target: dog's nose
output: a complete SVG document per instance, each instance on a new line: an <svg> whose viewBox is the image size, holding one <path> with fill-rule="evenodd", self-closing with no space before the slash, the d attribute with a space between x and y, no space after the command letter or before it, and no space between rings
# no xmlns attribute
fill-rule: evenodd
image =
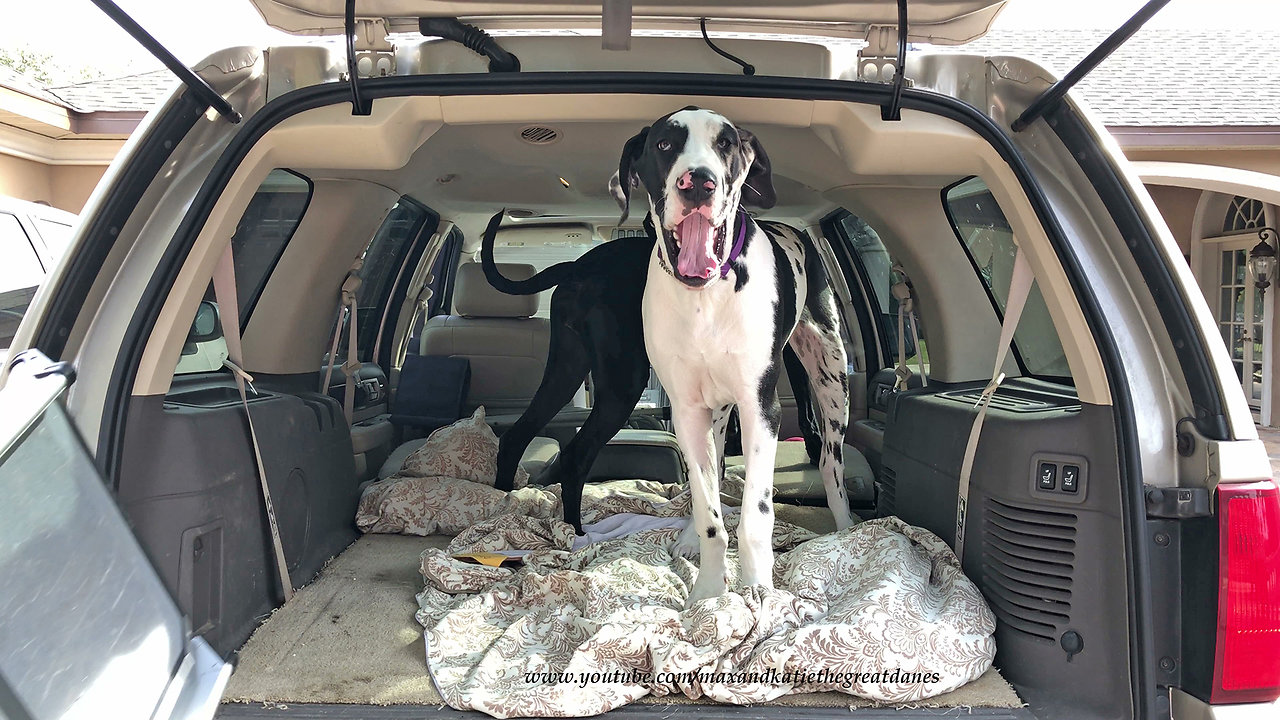
<svg viewBox="0 0 1280 720"><path fill-rule="evenodd" d="M685 172L677 179L677 188L681 196L689 202L700 204L706 202L714 192L717 186L716 182L711 173L704 167Z"/></svg>

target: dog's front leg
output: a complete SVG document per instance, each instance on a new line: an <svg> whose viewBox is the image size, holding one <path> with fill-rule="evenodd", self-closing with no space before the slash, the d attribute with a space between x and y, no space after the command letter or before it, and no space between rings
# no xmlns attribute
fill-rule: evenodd
<svg viewBox="0 0 1280 720"><path fill-rule="evenodd" d="M745 462L745 479L738 530L738 542L742 584L746 586L757 585L772 587L773 569L772 537L774 522L772 498L774 466L777 448L777 438L780 421L780 407L775 393L766 407L755 400L739 402L738 408Z"/></svg>
<svg viewBox="0 0 1280 720"><path fill-rule="evenodd" d="M719 494L719 476L713 445L711 411L704 407L693 407L673 400L673 418L677 439L688 464L689 479L693 508L693 527L699 538L700 559L698 576L686 602L687 608L700 600L721 595L727 587L726 561L727 539L720 511Z"/></svg>

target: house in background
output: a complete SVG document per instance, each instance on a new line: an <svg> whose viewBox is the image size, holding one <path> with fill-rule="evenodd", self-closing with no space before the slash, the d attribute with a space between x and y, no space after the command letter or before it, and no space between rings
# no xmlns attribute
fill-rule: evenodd
<svg viewBox="0 0 1280 720"><path fill-rule="evenodd" d="M1240 381L1261 424L1280 425L1280 383L1275 382L1276 292L1258 292L1247 269L1248 251L1258 243L1263 228L1277 228L1280 201L1280 47L1273 34L1255 31L1207 31L1142 29L1073 91L1090 106L1136 166L1199 283L1232 356ZM54 88L39 88L0 67L0 194L46 203L78 213L109 162L144 115L164 97L176 81L166 70ZM1014 55L1036 59L1060 77L1105 38L1110 30L995 30L977 42L938 51Z"/></svg>
<svg viewBox="0 0 1280 720"><path fill-rule="evenodd" d="M148 111L167 95L178 80L166 70L55 87L39 87L6 67L0 67L0 194L45 204L77 214L121 147Z"/></svg>

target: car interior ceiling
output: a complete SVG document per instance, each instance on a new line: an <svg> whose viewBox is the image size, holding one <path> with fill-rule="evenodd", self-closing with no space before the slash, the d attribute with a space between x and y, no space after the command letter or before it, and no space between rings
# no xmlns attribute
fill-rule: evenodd
<svg viewBox="0 0 1280 720"><path fill-rule="evenodd" d="M817 242L837 286L851 365L852 407L848 439L875 471L875 492L860 515L896 515L952 541L959 467L977 394L990 378L1016 236L1035 273L1036 287L1004 370L1011 378L987 417L978 454L969 504L973 518L963 563L999 617L997 665L1026 699L1039 704L1067 695L1103 714L1128 702L1128 623L1117 442L1105 371L1081 309L1023 191L994 150L967 127L940 117L904 110L902 122L882 123L877 107L842 102L712 97L543 95L521 97L407 97L378 99L369 117L352 117L348 104L305 110L267 133L230 181L189 257L148 342L127 411L118 496L144 547L198 631L223 653L234 652L279 601L272 587L272 551L257 492L254 467L238 396L226 372L184 372L191 324L227 238L234 238L246 369L255 376L254 413L294 585L304 584L359 535L351 522L361 486L415 430L387 422L404 357L432 351L431 318L456 312L485 224L501 207L516 211L498 236L497 260L543 267L640 228L646 210L642 193L623 227L606 185L626 139L660 115L690 103L715 109L760 137L772 161L779 204L760 216L802 229ZM320 392L322 370L338 321L340 289L355 260L362 257L357 346L362 363L351 428L340 404L345 382L338 371L328 394ZM897 307L888 298L890 262L902 266L913 287L927 362L927 385L893 393ZM1082 468L1081 489L1075 496L1037 487L1034 470L1044 463ZM523 319L545 317L547 291L534 306L495 310L497 345L505 328L539 337ZM518 366L506 356L473 378L473 392L482 397L495 372L540 377L539 365ZM1068 630L1084 638L1094 660L1075 663L1060 639ZM798 434L794 400L784 386L784 437Z"/></svg>

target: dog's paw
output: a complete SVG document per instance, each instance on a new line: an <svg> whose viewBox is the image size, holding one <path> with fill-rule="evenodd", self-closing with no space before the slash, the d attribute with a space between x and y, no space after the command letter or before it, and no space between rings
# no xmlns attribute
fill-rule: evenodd
<svg viewBox="0 0 1280 720"><path fill-rule="evenodd" d="M675 541L672 550L672 557L678 556L691 560L696 559L700 554L700 540L692 522L687 522Z"/></svg>
<svg viewBox="0 0 1280 720"><path fill-rule="evenodd" d="M727 587L725 577L720 573L700 573L685 602L685 609L693 607L698 602L723 595Z"/></svg>

